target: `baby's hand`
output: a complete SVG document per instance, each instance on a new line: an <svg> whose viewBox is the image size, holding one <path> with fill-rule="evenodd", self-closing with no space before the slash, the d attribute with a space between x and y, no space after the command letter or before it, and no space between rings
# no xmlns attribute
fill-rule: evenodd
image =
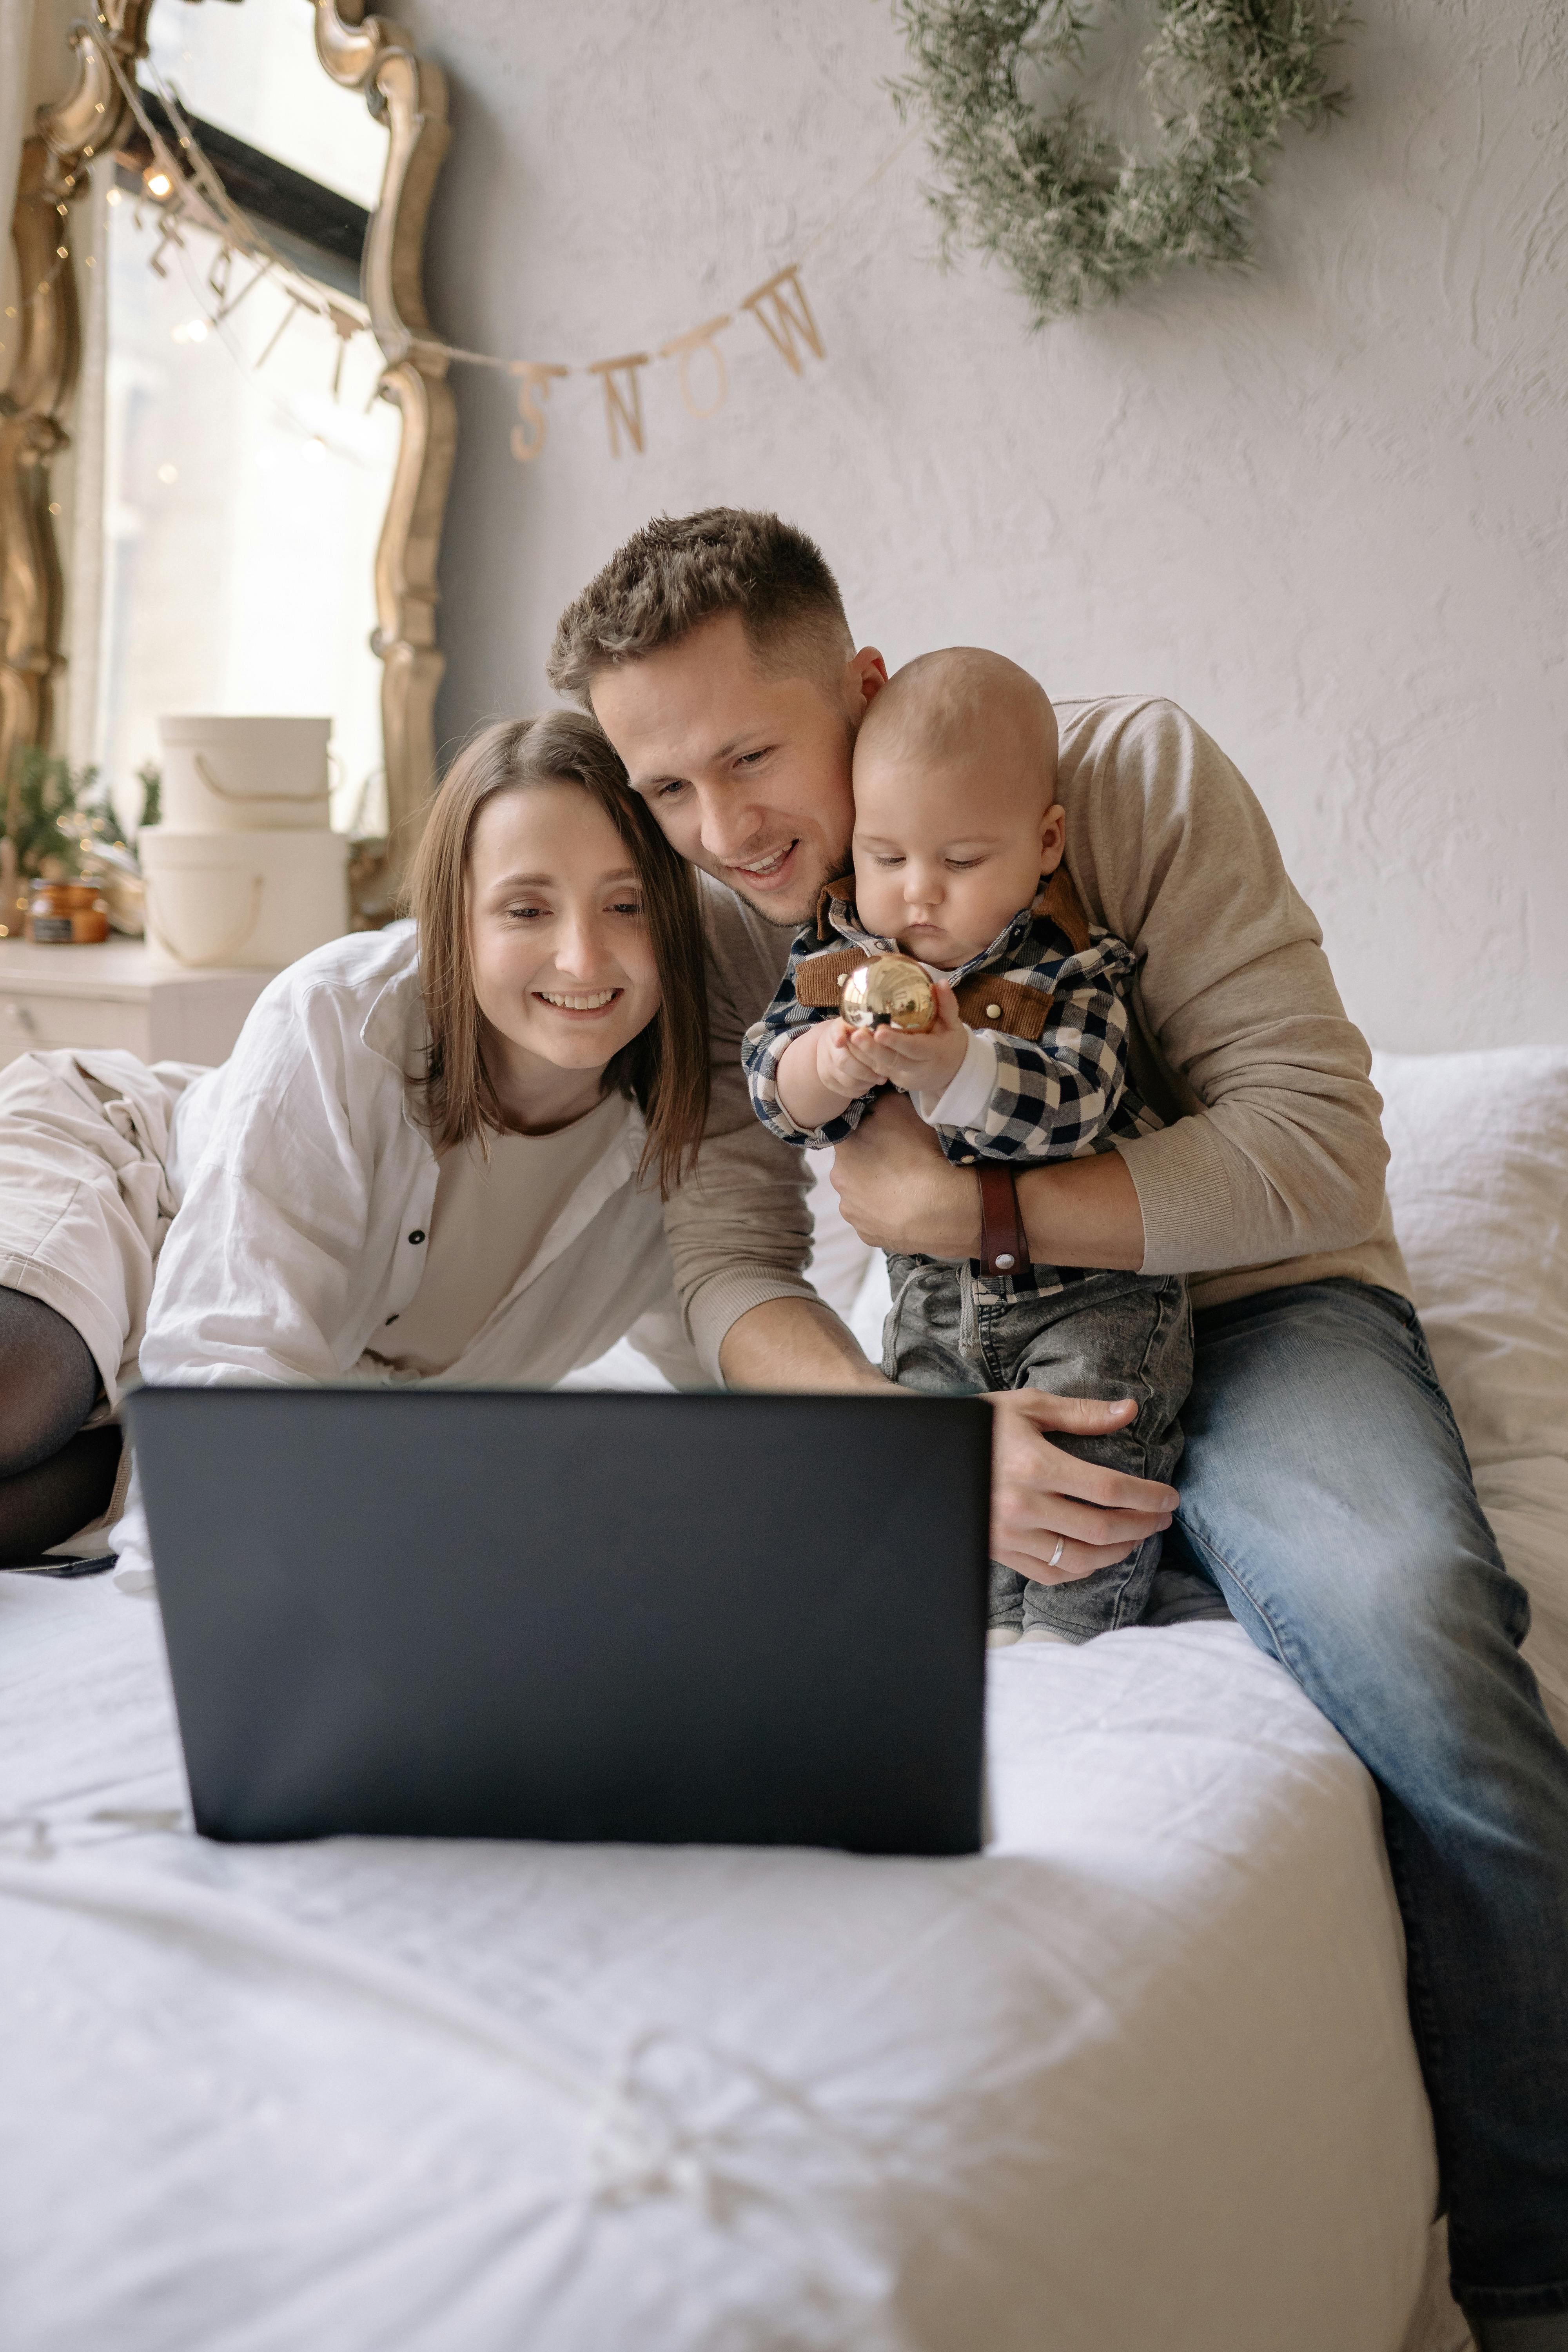
<svg viewBox="0 0 1568 2352"><path fill-rule="evenodd" d="M840 1110L873 1089L879 1081L862 1048L868 1034L856 1030L840 1018L820 1024L811 1033L815 1040L816 1074L819 1084L838 1100Z"/></svg>
<svg viewBox="0 0 1568 2352"><path fill-rule="evenodd" d="M861 1049L868 1034L853 1031L840 1018L814 1024L798 1034L780 1057L775 1081L782 1107L798 1129L810 1132L846 1112L852 1103L873 1089L879 1082Z"/></svg>
<svg viewBox="0 0 1568 2352"><path fill-rule="evenodd" d="M889 1024L871 1031L851 1032L859 1066L868 1073L858 1090L864 1092L868 1083L890 1082L907 1093L942 1094L964 1062L969 1034L959 1014L953 992L949 984L935 981L936 1019L931 1028L924 1032L903 1031Z"/></svg>

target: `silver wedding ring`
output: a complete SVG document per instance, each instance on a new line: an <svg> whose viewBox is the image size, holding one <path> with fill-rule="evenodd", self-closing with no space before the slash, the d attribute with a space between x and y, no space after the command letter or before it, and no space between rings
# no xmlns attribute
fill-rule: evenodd
<svg viewBox="0 0 1568 2352"><path fill-rule="evenodd" d="M1049 1569L1054 1570L1058 1566L1064 1553L1066 1539L1065 1535L1058 1535L1055 1548L1047 1564Z"/></svg>

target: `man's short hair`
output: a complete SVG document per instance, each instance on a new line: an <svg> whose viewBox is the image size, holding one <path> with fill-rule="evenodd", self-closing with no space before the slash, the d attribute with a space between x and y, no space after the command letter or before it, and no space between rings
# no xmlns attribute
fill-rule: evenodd
<svg viewBox="0 0 1568 2352"><path fill-rule="evenodd" d="M637 660L683 638L705 621L738 612L757 661L773 675L836 676L854 648L837 583L815 541L775 514L713 507L681 518L656 517L630 538L562 614L546 667L552 688L587 705L595 672Z"/></svg>

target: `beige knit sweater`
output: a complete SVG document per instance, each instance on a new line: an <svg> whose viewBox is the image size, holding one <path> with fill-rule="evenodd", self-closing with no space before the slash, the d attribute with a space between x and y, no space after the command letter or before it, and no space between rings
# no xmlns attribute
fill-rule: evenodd
<svg viewBox="0 0 1568 2352"><path fill-rule="evenodd" d="M1192 1275L1194 1307L1335 1275L1408 1290L1383 1184L1387 1155L1365 1042L1343 1013L1313 917L1288 878L1268 818L1231 761L1180 709L1163 700L1120 698L1062 704L1058 795L1067 812L1067 863L1091 920L1131 943L1141 965L1131 1001L1133 1079L1168 1124L1161 1133L1116 1143L1134 1180L1145 1229L1144 1273ZM742 1032L764 1011L785 965L791 933L766 926L720 885L706 887L714 1066L712 1108L698 1172L668 1206L666 1221L679 1288L700 1355L716 1372L721 1340L740 1315L773 1296L813 1296L804 1273L811 1244L803 1155L768 1135L752 1114L739 1060Z"/></svg>

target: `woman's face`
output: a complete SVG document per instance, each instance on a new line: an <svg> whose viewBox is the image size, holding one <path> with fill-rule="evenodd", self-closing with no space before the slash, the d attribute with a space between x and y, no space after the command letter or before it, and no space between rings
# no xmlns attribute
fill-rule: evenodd
<svg viewBox="0 0 1568 2352"><path fill-rule="evenodd" d="M565 1070L597 1071L647 1026L659 1008L659 985L640 891L628 849L597 803L580 786L566 782L531 785L497 793L481 807L469 840L468 919L474 984L479 1010L515 1066L521 1055Z"/></svg>

